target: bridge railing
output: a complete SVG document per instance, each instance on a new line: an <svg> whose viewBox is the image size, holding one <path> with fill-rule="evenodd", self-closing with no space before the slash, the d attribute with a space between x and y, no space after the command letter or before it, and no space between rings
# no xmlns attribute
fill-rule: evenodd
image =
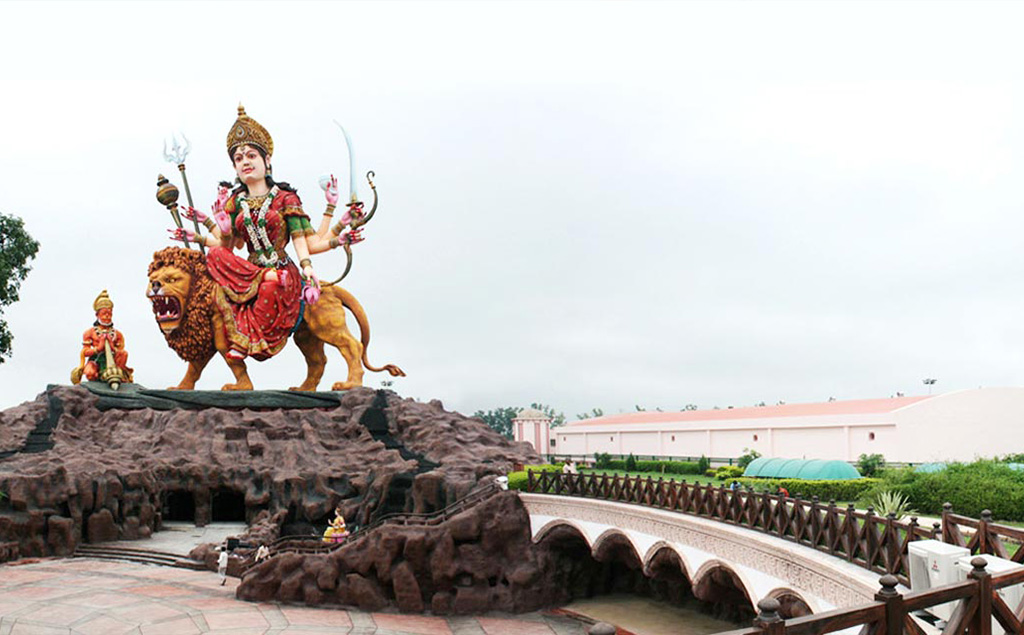
<svg viewBox="0 0 1024 635"><path fill-rule="evenodd" d="M758 614L751 627L725 632L717 635L816 635L859 627L860 635L925 635L926 631L912 616L916 612L950 602L957 602L957 606L941 631L942 634L993 635L993 621L1006 632L1016 634L1024 632L1024 601L1020 606L1010 607L999 593L1000 589L1024 582L1024 569L993 576L986 571L987 560L975 557L971 563L973 568L965 581L934 589L902 595L896 589L898 582L895 576L885 575L880 580L881 588L876 594L873 602L861 606L834 610L785 620L779 614L779 601L765 598L758 603Z"/></svg>
<svg viewBox="0 0 1024 635"><path fill-rule="evenodd" d="M758 531L824 552L880 574L893 573L902 584L908 584L907 544L913 540L939 538L941 534L938 523L931 527L921 527L913 517L909 522L901 522L893 515L879 516L870 508L865 512L858 511L852 504L842 508L833 501L822 503L815 497L809 500L774 494L688 483L681 481L591 473L579 474L528 471L527 492L584 497L636 504L698 516Z"/></svg>

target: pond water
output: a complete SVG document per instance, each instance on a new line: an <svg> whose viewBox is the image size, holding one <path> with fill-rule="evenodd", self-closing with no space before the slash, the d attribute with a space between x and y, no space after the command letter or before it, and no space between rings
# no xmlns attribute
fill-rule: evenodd
<svg viewBox="0 0 1024 635"><path fill-rule="evenodd" d="M598 596L593 598L576 600L562 608L599 621L607 622L639 635L703 635L741 628L750 624L737 624L733 622L718 619L701 612L697 601L681 606L672 605L651 599L630 595L614 594Z"/></svg>

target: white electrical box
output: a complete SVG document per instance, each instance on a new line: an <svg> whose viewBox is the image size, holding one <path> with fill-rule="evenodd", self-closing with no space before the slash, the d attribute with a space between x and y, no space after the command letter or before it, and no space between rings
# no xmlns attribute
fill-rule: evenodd
<svg viewBox="0 0 1024 635"><path fill-rule="evenodd" d="M960 547L935 540L911 541L908 545L908 550L911 590L917 592L955 583L965 578L959 576L958 561L963 558L970 560L970 551L964 547ZM943 604L927 608L928 612L942 620L949 620L958 602L949 602Z"/></svg>
<svg viewBox="0 0 1024 635"><path fill-rule="evenodd" d="M966 580L973 567L970 561L977 557L981 557L987 561L986 570L989 574L994 575L1024 568L1024 565L989 554L979 554L975 556L965 556L957 560L958 581ZM1014 612L1024 596L1024 583L998 589L997 593L1009 607ZM993 617L992 622L992 633L1002 633L1006 630Z"/></svg>

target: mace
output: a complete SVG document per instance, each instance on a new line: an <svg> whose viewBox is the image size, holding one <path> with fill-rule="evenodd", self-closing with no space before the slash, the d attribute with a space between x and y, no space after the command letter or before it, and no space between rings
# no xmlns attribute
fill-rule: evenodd
<svg viewBox="0 0 1024 635"><path fill-rule="evenodd" d="M171 214L173 220L178 228L182 230L183 226L178 210L177 202L179 195L179 190L172 184L168 180L164 175L159 174L157 184L158 189L156 195L157 200L166 207ZM189 242L183 238L184 248L190 248Z"/></svg>

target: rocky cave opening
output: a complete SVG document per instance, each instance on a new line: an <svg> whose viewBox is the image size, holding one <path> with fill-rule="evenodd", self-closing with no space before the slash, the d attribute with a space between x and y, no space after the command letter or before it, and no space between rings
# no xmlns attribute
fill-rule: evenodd
<svg viewBox="0 0 1024 635"><path fill-rule="evenodd" d="M235 489L226 487L219 487L213 491L211 499L211 517L213 522L247 522L244 493Z"/></svg>
<svg viewBox="0 0 1024 635"><path fill-rule="evenodd" d="M162 521L189 522L195 523L195 501L192 491L176 489L163 492Z"/></svg>

